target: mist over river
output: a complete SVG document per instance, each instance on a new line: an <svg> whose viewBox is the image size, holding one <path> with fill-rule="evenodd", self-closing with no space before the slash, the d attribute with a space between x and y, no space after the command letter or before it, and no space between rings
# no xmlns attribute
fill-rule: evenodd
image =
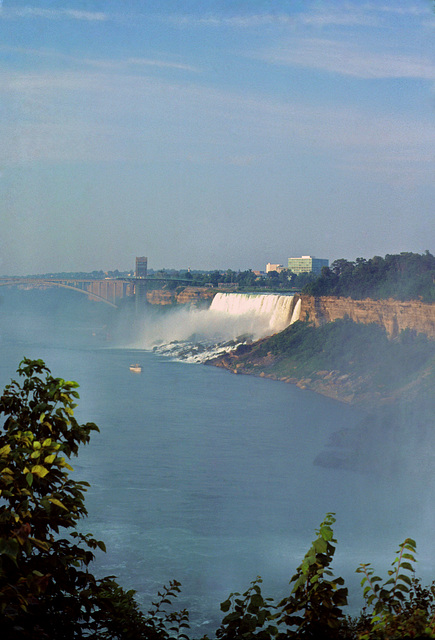
<svg viewBox="0 0 435 640"><path fill-rule="evenodd" d="M85 500L89 515L82 528L106 542L107 554L99 554L94 572L103 575L116 575L123 587L136 589L140 602L146 610L160 587L175 578L183 584L178 606L190 608L193 637L213 632L220 619L219 605L233 590L244 591L258 574L264 578L263 594L279 597L286 595L289 581L313 539L314 531L328 512L336 512L335 534L339 542L333 567L336 576L343 575L350 590L350 613L362 604L361 591L355 571L360 562L371 562L379 575L385 575L399 543L408 536L417 540L418 558L417 572L426 582L435 576L435 565L432 552L434 522L432 499L434 484L432 431L418 437L406 416L399 431L368 432L365 442L350 439L351 459L359 463L346 468L321 462L336 459L337 433L355 430L368 419L364 412L287 384L248 376L236 376L220 369L177 361L162 354L130 345L139 343L125 325L125 345L116 311L69 293L53 291L0 291L0 387L10 382L22 357L43 358L55 376L79 381L81 398L75 415L80 422L94 421L101 430L72 462L77 477L91 483ZM128 366L135 361L143 365L141 374L132 373ZM140 322L143 336L147 321L145 316Z"/></svg>

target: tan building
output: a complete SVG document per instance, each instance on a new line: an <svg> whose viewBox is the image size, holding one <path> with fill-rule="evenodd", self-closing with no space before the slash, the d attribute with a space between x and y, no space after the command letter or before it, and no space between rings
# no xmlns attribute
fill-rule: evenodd
<svg viewBox="0 0 435 640"><path fill-rule="evenodd" d="M279 264L268 263L266 266L266 273L268 273L272 271L275 271L279 273L285 269L285 268L283 265Z"/></svg>

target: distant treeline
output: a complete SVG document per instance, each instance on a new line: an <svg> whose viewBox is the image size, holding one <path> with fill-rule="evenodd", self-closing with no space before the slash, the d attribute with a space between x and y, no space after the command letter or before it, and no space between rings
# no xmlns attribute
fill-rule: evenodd
<svg viewBox="0 0 435 640"><path fill-rule="evenodd" d="M231 269L223 270L188 270L164 269L158 270L148 269L148 290L164 288L174 289L182 283L183 286L189 285L194 286L210 286L217 287L221 284L228 285L237 285L238 290L265 290L274 291L295 289L300 290L308 283L314 280L316 276L312 273L304 273L297 275L285 268L279 274L275 271L260 275L251 269L235 271ZM116 269L112 271L95 270L91 272L63 272L28 275L24 277L48 279L91 279L122 278L132 276L134 271L120 271ZM5 277L16 277L14 276L1 276ZM167 279L166 283L161 281Z"/></svg>
<svg viewBox="0 0 435 640"><path fill-rule="evenodd" d="M400 300L420 299L426 302L435 302L435 257L427 250L424 254L405 252L395 255L388 255L384 258L377 256L370 259L358 258L353 262L343 259L335 260L330 267L323 267L321 274L318 278L304 287L303 293L315 296L343 296L358 299L369 298L373 299L392 298Z"/></svg>
<svg viewBox="0 0 435 640"><path fill-rule="evenodd" d="M256 291L266 290L269 291L283 291L300 290L308 283L316 279L314 273L303 273L298 275L285 268L279 272L273 271L266 274L259 274L250 269L241 271L235 271L231 269L223 271L218 270L210 271L173 271L163 270L154 272L154 276L158 278L161 277L181 278L185 281L190 279L192 286L210 286L217 287L220 285L237 285L237 290ZM174 288L178 285L174 280ZM170 288L167 284L165 288Z"/></svg>

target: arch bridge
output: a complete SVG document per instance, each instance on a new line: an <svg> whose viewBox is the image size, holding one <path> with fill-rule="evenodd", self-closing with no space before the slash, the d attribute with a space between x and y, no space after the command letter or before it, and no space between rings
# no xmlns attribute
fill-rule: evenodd
<svg viewBox="0 0 435 640"><path fill-rule="evenodd" d="M85 295L92 300L103 302L113 307L118 307L119 302L122 298L135 295L136 301L145 302L148 283L158 281L167 282L172 281L179 282L192 283L191 280L172 278L163 278L141 277L128 276L130 277L96 279L86 278L52 278L30 277L20 277L0 278L0 286L16 286L24 288L36 288L45 289L51 287L58 287L68 289Z"/></svg>

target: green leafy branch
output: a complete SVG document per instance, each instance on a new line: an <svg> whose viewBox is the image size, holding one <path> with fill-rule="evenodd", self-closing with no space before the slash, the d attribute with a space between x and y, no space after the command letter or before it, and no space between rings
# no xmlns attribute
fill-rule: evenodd
<svg viewBox="0 0 435 640"><path fill-rule="evenodd" d="M360 585L364 587L364 596L368 605L374 604L374 611L375 617L385 612L394 613L398 613L403 607L405 595L409 593L412 585L412 580L409 574L414 574L414 569L411 563L415 563L416 543L411 538L407 538L399 547L398 554L392 564L393 569L388 570L389 578L381 586L382 578L374 574L373 570L369 564L362 564L358 567L357 572L364 574Z"/></svg>
<svg viewBox="0 0 435 640"><path fill-rule="evenodd" d="M316 532L317 536L291 580L293 586L290 596L279 603L282 613L278 620L278 624L284 624L287 628L286 633L277 637L282 638L318 637L331 638L338 637L338 631L344 614L341 608L347 604L347 588L343 587L344 581L341 577L335 579L330 568L335 551L335 540L332 527L335 521L334 513L328 513Z"/></svg>
<svg viewBox="0 0 435 640"><path fill-rule="evenodd" d="M216 637L222 640L234 640L240 638L247 640L255 639L260 640L267 640L278 635L278 627L274 624L267 624L274 621L277 615L273 610L277 608L272 604L273 598L263 598L260 585L263 580L258 576L251 584L248 590L241 594L238 592L231 593L228 599L221 604L221 610L225 613L231 611L222 620L221 627L216 631Z"/></svg>
<svg viewBox="0 0 435 640"><path fill-rule="evenodd" d="M360 640L366 640L370 638L435 637L435 619L433 602L434 590L422 589L414 576L414 569L416 549L416 542L408 537L399 547L396 557L392 564L392 569L388 570L388 579L383 583L381 577L375 574L370 564L361 564L356 571L363 575L360 585L364 587L363 593L368 606L373 607L370 628L360 636Z"/></svg>
<svg viewBox="0 0 435 640"><path fill-rule="evenodd" d="M189 621L189 613L186 609L168 612L166 607L172 605L173 599L177 597L181 590L181 583L176 580L171 580L168 586L164 585L161 591L158 592L158 601L152 602L153 608L148 613L148 617L147 621L150 626L163 637L180 640L189 640L188 636L183 632L190 628Z"/></svg>

